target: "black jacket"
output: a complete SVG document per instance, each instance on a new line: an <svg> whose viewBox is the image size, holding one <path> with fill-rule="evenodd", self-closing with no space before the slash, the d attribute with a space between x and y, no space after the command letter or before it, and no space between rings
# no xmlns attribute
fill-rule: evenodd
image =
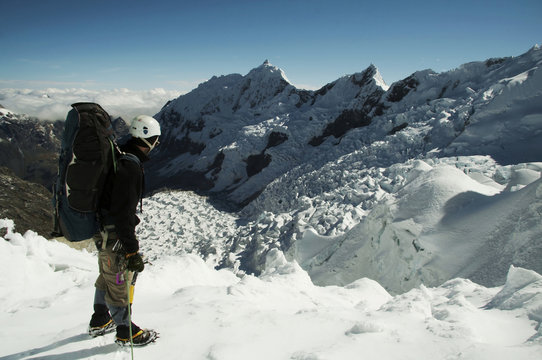
<svg viewBox="0 0 542 360"><path fill-rule="evenodd" d="M101 199L102 217L104 225L115 225L115 231L124 248L127 253L137 252L139 248L139 243L135 234L135 228L140 221L136 214L137 208L143 192L144 182L143 162L148 161L148 156L141 151L135 144L135 140L131 139L125 145L121 146L121 151L136 155L141 162L141 165L129 159L119 159L117 162L117 172L111 172L106 182L104 192Z"/></svg>

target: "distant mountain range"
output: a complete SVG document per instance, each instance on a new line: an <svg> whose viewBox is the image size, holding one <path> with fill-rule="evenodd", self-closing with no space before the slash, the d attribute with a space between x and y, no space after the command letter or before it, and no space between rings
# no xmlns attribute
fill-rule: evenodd
<svg viewBox="0 0 542 360"><path fill-rule="evenodd" d="M503 164L538 160L542 158L542 149L539 145L538 123L532 118L541 113L538 65L542 57L540 48L536 47L520 56L468 63L448 72L436 73L430 70L420 71L388 87L374 65L361 72L343 77L315 91L297 89L288 82L284 72L267 61L244 76L237 74L214 77L187 94L167 103L156 116L163 125L161 144L149 165L153 175L149 184L153 190L163 187L190 189L221 194L239 205L245 205L260 194L268 184L296 167L309 165L316 168L353 151L364 149L368 150L365 166L384 166L431 153L435 156L482 154L491 156Z"/></svg>
<svg viewBox="0 0 542 360"><path fill-rule="evenodd" d="M0 107L0 167L5 167L11 169L15 175L23 179L40 184L51 190L57 170L57 161L63 127L63 122L45 122L30 116L13 113Z"/></svg>
<svg viewBox="0 0 542 360"><path fill-rule="evenodd" d="M316 91L299 90L290 84L282 71L266 62L243 76L234 74L210 79L191 92L170 102L155 116L163 125L161 144L146 170L153 189L166 187L188 189L211 195L229 205L234 203L242 207L240 224L231 235L209 239L201 244L201 255L221 258L220 265L257 273L265 269L266 255L270 249L279 248L290 259L297 260L317 284L345 284L364 276L374 279L393 292L401 292L423 283L432 287L458 275L488 286L501 284L511 264L542 272L542 246L539 241L542 231L538 220L542 194L539 180L542 168L542 50L537 45L523 55L468 63L448 72L420 71L387 87L374 65L359 73L343 77ZM177 227L165 214L160 220L148 219L150 229L161 227L158 243L170 238L184 250ZM144 236L154 237L152 230L143 229ZM158 204L164 201L157 195Z"/></svg>

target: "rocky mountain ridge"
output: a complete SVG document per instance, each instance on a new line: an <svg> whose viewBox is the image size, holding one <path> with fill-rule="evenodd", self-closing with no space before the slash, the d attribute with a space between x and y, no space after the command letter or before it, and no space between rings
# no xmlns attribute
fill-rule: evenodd
<svg viewBox="0 0 542 360"><path fill-rule="evenodd" d="M49 238L52 230L52 217L51 196L49 191L41 185L20 179L14 172L5 167L0 167L0 219L6 218L14 221L17 231L23 234L28 230L32 230L42 236Z"/></svg>
<svg viewBox="0 0 542 360"><path fill-rule="evenodd" d="M249 92L247 76L234 75L212 79L192 92L167 104L157 116L164 125L163 142L150 164L157 183L194 189L220 196L222 201L242 205L240 225L231 234L199 245L203 257L222 253L219 265L257 274L265 269L266 253L278 248L290 259L297 260L317 284L345 284L360 277L369 276L393 291L402 292L420 284L439 284L457 274L493 286L502 282L509 264L518 264L540 272L539 226L532 220L538 217L542 149L539 145L542 137L542 50L537 46L519 56L468 63L447 72L419 71L387 88L374 66L361 73L346 76L314 92L296 90L292 85L280 86L276 78L287 79L268 63L250 72L250 78L259 70L271 79L262 83L271 98L265 100ZM179 233L165 227L156 240L179 238ZM521 199L516 209L508 209L510 199ZM462 260L476 264L462 270ZM154 232L142 231L152 239ZM259 101L238 102L239 98ZM169 221L162 218L161 227Z"/></svg>
<svg viewBox="0 0 542 360"><path fill-rule="evenodd" d="M5 109L0 109L0 165L11 169L15 175L25 180L40 184L50 189L56 175L58 154L63 127L63 121L49 122L22 114L17 114Z"/></svg>
<svg viewBox="0 0 542 360"><path fill-rule="evenodd" d="M372 65L360 73L345 76L315 91L300 90L290 84L282 70L266 62L244 76L236 74L212 78L189 93L167 103L156 116L163 125L161 145L153 155L154 161L149 165L154 176L150 183L152 189L163 187L190 189L207 193L222 194L231 202L244 206L254 199L274 180L299 166L318 167L362 147L390 141L402 146L401 152L392 157L379 157L388 161L399 161L436 151L447 155L472 153L489 154L506 163L506 153L517 152L518 146L501 138L498 145L486 144L487 149L471 148L455 140L468 128L476 129L473 119L486 119L490 114L491 103L501 95L510 80L519 74L533 72L541 57L539 48L535 47L521 56L467 63L449 72L437 73L431 70L420 71L387 87L376 67ZM524 152L524 161L540 158L540 152L532 138L521 146L529 146L530 152ZM526 117L539 109L531 107L525 110ZM531 95L524 94L528 100L539 95L535 90ZM375 163L373 156L368 156L367 163ZM405 142L403 133L412 138ZM506 152L498 149L507 148Z"/></svg>

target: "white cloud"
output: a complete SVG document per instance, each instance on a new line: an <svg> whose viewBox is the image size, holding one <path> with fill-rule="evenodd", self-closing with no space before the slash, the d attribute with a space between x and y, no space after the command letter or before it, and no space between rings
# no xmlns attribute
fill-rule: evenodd
<svg viewBox="0 0 542 360"><path fill-rule="evenodd" d="M0 88L0 104L16 113L27 114L45 120L53 120L64 119L72 103L85 101L98 103L112 116L120 116L128 120L140 114L154 115L169 101L181 95L180 91L165 90L160 88L140 91L125 89L101 90L91 90L79 88L65 89L50 88L41 90Z"/></svg>

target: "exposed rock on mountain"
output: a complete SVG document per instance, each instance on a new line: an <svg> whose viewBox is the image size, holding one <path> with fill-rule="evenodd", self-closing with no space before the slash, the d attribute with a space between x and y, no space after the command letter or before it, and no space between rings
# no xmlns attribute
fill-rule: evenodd
<svg viewBox="0 0 542 360"><path fill-rule="evenodd" d="M541 72L536 70L542 56L539 48L535 47L521 56L468 63L448 72L436 73L431 70L419 71L388 87L373 64L362 72L340 78L316 91L300 90L291 85L282 71L266 62L244 76L236 74L212 78L191 92L168 103L156 116L163 125L161 145L153 155L155 160L148 165L153 174L149 184L152 190L162 187L189 189L224 195L230 202L245 205L255 198L273 181L299 166L316 168L361 148L368 148L365 166L388 165L433 152L442 155L490 155L504 164L521 161L534 161L542 157L536 134L528 126L541 110L535 99L540 98L540 90L536 88ZM502 127L493 125L491 141L476 141L496 117L502 119ZM514 130L514 136L507 135Z"/></svg>
<svg viewBox="0 0 542 360"><path fill-rule="evenodd" d="M54 181L57 171L57 166L58 152L60 145L60 138L63 127L63 121L51 122L41 121L35 118L17 114L4 110L0 112L0 166L4 166L13 170L15 174L23 179L40 184L50 189Z"/></svg>
<svg viewBox="0 0 542 360"><path fill-rule="evenodd" d="M22 180L12 171L4 167L0 167L0 218L7 218L15 221L17 232L24 233L28 230L32 230L47 238L49 237L52 229L52 215L51 194L46 188L38 184Z"/></svg>
<svg viewBox="0 0 542 360"><path fill-rule="evenodd" d="M502 282L511 263L540 271L539 227L534 220L539 216L542 120L542 49L534 47L522 56L468 63L448 72L419 71L387 88L373 65L361 73L343 77L317 91L302 91L281 82L287 78L277 69L266 63L245 76L233 75L211 79L192 92L169 103L157 116L164 126L164 140L152 164L155 188L164 184L173 187L190 183L191 188L221 195L222 201L244 205L241 213L246 222L227 238L220 265L257 273L265 269L266 254L272 249L278 248L308 271L314 282L321 284L346 284L362 276L374 278L391 291L402 292L420 284L437 285L458 274L491 287ZM260 84L267 99L249 93L249 77L268 80ZM192 144L180 152L170 144ZM515 208L508 208L510 201L517 201ZM258 99L246 103L237 99Z"/></svg>
<svg viewBox="0 0 542 360"><path fill-rule="evenodd" d="M252 199L272 180L302 162L311 150L331 137L338 139L351 129L369 125L374 116L382 113L383 107L378 103L386 88L375 66L371 66L363 72L342 78L315 92L297 89L289 83L283 72L267 61L244 76L236 74L212 78L190 93L170 102L156 116L163 125L161 145L153 156L154 160L149 166L155 177L149 181L151 188L172 187L231 194L230 198L237 204L246 204Z"/></svg>

